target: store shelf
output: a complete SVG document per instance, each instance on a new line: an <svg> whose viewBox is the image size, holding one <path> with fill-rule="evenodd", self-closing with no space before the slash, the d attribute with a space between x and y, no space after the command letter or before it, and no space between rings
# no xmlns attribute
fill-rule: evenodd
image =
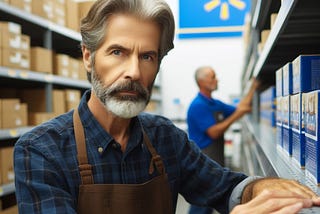
<svg viewBox="0 0 320 214"><path fill-rule="evenodd" d="M243 119L243 123L246 132L247 131L253 136L252 141L245 142L252 152L251 153L251 160L247 160L251 162L256 166L251 166L251 174L257 174L263 176L272 176L296 180L312 189L316 193L320 194L320 188L316 185L315 181L305 175L305 171L299 167L297 162L284 151L279 147L277 146L275 136L275 129L269 126L263 124L259 124L251 121L248 116ZM301 213L320 213L320 207L315 207L310 209L306 209Z"/></svg>
<svg viewBox="0 0 320 214"><path fill-rule="evenodd" d="M282 3L276 20L262 51L258 57L251 57L257 55L257 50L247 53L246 63L251 59L256 60L249 63L254 65L250 67L245 67L243 73L243 83L253 76L258 78L263 83L267 86L273 85L275 82L275 71L286 63L291 61L301 54L313 54L319 52L320 46L320 12L320 2L317 0L310 0L306 1L300 0L284 0ZM259 27L264 26L268 30L265 16L270 17L272 10L266 13L261 13L264 9L262 5L263 9L255 12L255 17L263 16L263 17L252 22L253 27ZM257 41L253 40L249 46L256 47ZM280 2L277 0L272 0L271 5L273 1ZM259 32L264 29L258 29ZM262 3L266 1L261 0ZM253 28L252 31L257 30Z"/></svg>
<svg viewBox="0 0 320 214"><path fill-rule="evenodd" d="M8 79L12 79L26 81L33 82L46 83L50 83L58 85L62 85L68 87L79 88L81 89L86 88L90 88L91 86L89 82L85 80L81 80L68 78L55 75L36 72L24 70L15 69L6 67L1 67L0 65L0 77L3 77Z"/></svg>
<svg viewBox="0 0 320 214"><path fill-rule="evenodd" d="M3 140L18 138L25 133L31 130L34 127L18 127L20 128L4 129L0 129L0 141Z"/></svg>
<svg viewBox="0 0 320 214"><path fill-rule="evenodd" d="M15 188L14 183L10 183L8 184L0 185L0 197L5 196L11 194L15 192Z"/></svg>
<svg viewBox="0 0 320 214"><path fill-rule="evenodd" d="M22 25L22 33L31 36L31 46L42 46L53 50L58 53L64 53L76 58L81 56L81 52L80 45L81 37L80 33L63 26L59 25L39 16L29 13L28 12L12 6L6 3L0 2L0 21L7 21L16 23Z"/></svg>

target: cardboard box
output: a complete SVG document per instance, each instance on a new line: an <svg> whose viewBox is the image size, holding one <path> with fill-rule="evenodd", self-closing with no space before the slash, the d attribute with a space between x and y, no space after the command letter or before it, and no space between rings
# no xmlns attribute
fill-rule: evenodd
<svg viewBox="0 0 320 214"><path fill-rule="evenodd" d="M0 30L1 30L3 35L7 35L11 33L18 35L21 35L21 25L13 22L6 22L0 21Z"/></svg>
<svg viewBox="0 0 320 214"><path fill-rule="evenodd" d="M28 107L28 112L46 112L46 93L44 89L26 89L19 91L19 97L23 103L27 103Z"/></svg>
<svg viewBox="0 0 320 214"><path fill-rule="evenodd" d="M265 44L270 33L270 30L262 30L261 33L261 40L260 40L262 44Z"/></svg>
<svg viewBox="0 0 320 214"><path fill-rule="evenodd" d="M21 46L21 36L20 34L10 33L4 34L6 33L2 33L1 37L0 46L0 47L4 48L8 48L19 49Z"/></svg>
<svg viewBox="0 0 320 214"><path fill-rule="evenodd" d="M10 0L10 4L13 6L23 10L30 13L32 12L31 8L32 6L31 4L32 0Z"/></svg>
<svg viewBox="0 0 320 214"><path fill-rule="evenodd" d="M18 207L19 206L16 205L12 206L3 210L0 211L0 214L18 214Z"/></svg>
<svg viewBox="0 0 320 214"><path fill-rule="evenodd" d="M24 69L29 70L30 68L30 52L17 49L11 49L5 48L1 50L3 51L2 55L2 65L7 67L19 69Z"/></svg>
<svg viewBox="0 0 320 214"><path fill-rule="evenodd" d="M45 48L39 47L32 47L31 50L31 64L30 69L34 71L48 73L53 73L53 64L52 57L53 55L51 50Z"/></svg>
<svg viewBox="0 0 320 214"><path fill-rule="evenodd" d="M79 72L80 68L79 61L80 60L76 59L70 57L69 59L70 61L70 65L69 76L74 79L78 79L80 78L79 76Z"/></svg>
<svg viewBox="0 0 320 214"><path fill-rule="evenodd" d="M283 136L283 147L285 152L290 156L292 156L292 130L290 126L290 107L291 109L290 102L290 95L288 95L283 97L282 108L282 116Z"/></svg>
<svg viewBox="0 0 320 214"><path fill-rule="evenodd" d="M42 112L30 112L29 111L28 116L29 125L34 126L39 125L55 117L54 113Z"/></svg>
<svg viewBox="0 0 320 214"><path fill-rule="evenodd" d="M320 55L301 55L294 59L293 62L293 94L299 93L301 92L302 93L320 89Z"/></svg>
<svg viewBox="0 0 320 214"><path fill-rule="evenodd" d="M294 162L296 162L299 167L304 168L305 166L305 135L303 123L303 112L304 106L303 108L304 103L303 100L302 93L297 93L299 94L291 95L290 101L291 99L290 106L291 104L290 110L291 114L290 119L290 124L292 131L292 154Z"/></svg>
<svg viewBox="0 0 320 214"><path fill-rule="evenodd" d="M272 29L276 20L276 19L278 15L278 13L272 13L270 16L270 28Z"/></svg>
<svg viewBox="0 0 320 214"><path fill-rule="evenodd" d="M79 19L80 20L86 16L89 11L91 7L94 3L96 1L91 0L91 1L89 0L87 1L78 2Z"/></svg>
<svg viewBox="0 0 320 214"><path fill-rule="evenodd" d="M20 48L21 50L30 51L30 43L31 45L30 40L30 36L22 34L21 37L21 44Z"/></svg>
<svg viewBox="0 0 320 214"><path fill-rule="evenodd" d="M2 183L5 184L9 183L14 181L14 177L13 162L13 147L1 147L0 150L0 167L2 178Z"/></svg>
<svg viewBox="0 0 320 214"><path fill-rule="evenodd" d="M56 1L53 2L53 17L52 21L57 24L62 26L66 26L66 9L65 5L60 2L56 0Z"/></svg>
<svg viewBox="0 0 320 214"><path fill-rule="evenodd" d="M21 117L21 108L26 108L21 106L19 99L2 99L1 103L2 105L2 123L1 127L4 129L8 129L20 127L23 125L23 120Z"/></svg>
<svg viewBox="0 0 320 214"><path fill-rule="evenodd" d="M66 112L65 93L65 91L63 90L59 90L55 89L54 91L53 89L53 112L55 115L56 116L62 114Z"/></svg>
<svg viewBox="0 0 320 214"><path fill-rule="evenodd" d="M78 104L79 105L81 97L81 92L78 90L74 90L69 89L65 90L65 96L66 106L66 110L68 111L72 109L77 108Z"/></svg>
<svg viewBox="0 0 320 214"><path fill-rule="evenodd" d="M79 17L78 6L77 2L76 2L73 0L67 0L66 3L66 26L71 29L75 31L79 32L80 20L80 19L74 17Z"/></svg>
<svg viewBox="0 0 320 214"><path fill-rule="evenodd" d="M70 63L69 56L65 54L55 54L54 57L54 68L53 73L57 75L65 77L69 77Z"/></svg>
<svg viewBox="0 0 320 214"><path fill-rule="evenodd" d="M283 72L283 96L291 95L292 93L292 63L290 62L284 65L282 70Z"/></svg>
<svg viewBox="0 0 320 214"><path fill-rule="evenodd" d="M53 20L54 14L54 1L52 0L35 0L37 1L32 1L32 13L39 16L49 20Z"/></svg>
<svg viewBox="0 0 320 214"><path fill-rule="evenodd" d="M316 184L320 185L320 160L319 129L319 115L320 111L319 106L320 108L319 98L320 90L316 90L306 94L305 107L305 132L306 154L305 161L306 175L316 182Z"/></svg>

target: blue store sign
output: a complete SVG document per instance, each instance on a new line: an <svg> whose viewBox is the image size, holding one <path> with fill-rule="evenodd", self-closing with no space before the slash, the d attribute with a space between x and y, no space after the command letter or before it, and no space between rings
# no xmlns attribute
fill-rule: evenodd
<svg viewBox="0 0 320 214"><path fill-rule="evenodd" d="M179 0L179 29L178 33L180 38L188 38L211 37L218 37L241 36L242 34L243 26L246 13L250 10L250 0Z"/></svg>

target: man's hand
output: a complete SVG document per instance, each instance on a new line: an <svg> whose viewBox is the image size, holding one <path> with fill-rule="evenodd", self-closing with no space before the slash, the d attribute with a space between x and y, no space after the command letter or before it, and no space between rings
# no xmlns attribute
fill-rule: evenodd
<svg viewBox="0 0 320 214"><path fill-rule="evenodd" d="M303 208L307 208L315 205L320 206L320 199L312 190L305 186L300 184L296 181L292 180L277 178L262 178L264 179L259 179L248 184L243 193L241 202L242 204L237 206L232 210L231 214L246 213L275 213L279 214L286 213L296 213Z"/></svg>

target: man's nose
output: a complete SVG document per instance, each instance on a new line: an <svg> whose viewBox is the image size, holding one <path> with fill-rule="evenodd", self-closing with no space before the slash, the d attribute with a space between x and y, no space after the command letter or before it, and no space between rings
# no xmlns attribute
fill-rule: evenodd
<svg viewBox="0 0 320 214"><path fill-rule="evenodd" d="M135 56L132 56L128 61L127 65L125 78L128 78L134 80L138 80L140 77L140 69L139 58Z"/></svg>

